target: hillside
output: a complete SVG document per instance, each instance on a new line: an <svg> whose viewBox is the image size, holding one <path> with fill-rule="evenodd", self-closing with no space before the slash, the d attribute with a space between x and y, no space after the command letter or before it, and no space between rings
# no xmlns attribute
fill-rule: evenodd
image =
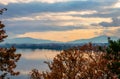
<svg viewBox="0 0 120 79"><path fill-rule="evenodd" d="M69 42L70 43L90 43L88 42L97 43L107 43L108 41L108 36L100 36L96 37L88 39L82 39ZM114 36L110 37L112 41L113 40L118 40L120 38L116 37L112 37Z"/></svg>
<svg viewBox="0 0 120 79"><path fill-rule="evenodd" d="M18 38L8 39L4 40L3 44L4 43L15 44L35 44L48 43L57 43L59 42L53 41L48 40L36 39L26 37L24 38Z"/></svg>

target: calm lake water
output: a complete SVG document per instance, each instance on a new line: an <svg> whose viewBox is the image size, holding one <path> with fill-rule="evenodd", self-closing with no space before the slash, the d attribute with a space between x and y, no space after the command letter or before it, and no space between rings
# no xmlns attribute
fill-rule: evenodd
<svg viewBox="0 0 120 79"><path fill-rule="evenodd" d="M11 79L28 79L29 74L32 69L37 69L41 71L46 71L47 70L48 72L49 69L47 65L47 64L44 63L44 61L51 61L53 58L54 57L59 53L61 52L59 51L54 50L40 49L42 50L38 49L34 50L28 49L17 49L16 53L21 53L22 55L22 56L19 61L18 61L16 70L20 71L21 74L18 76Z"/></svg>

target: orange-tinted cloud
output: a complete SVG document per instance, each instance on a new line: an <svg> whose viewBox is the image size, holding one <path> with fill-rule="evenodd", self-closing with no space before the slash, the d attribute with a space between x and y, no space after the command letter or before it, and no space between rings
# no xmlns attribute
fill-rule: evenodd
<svg viewBox="0 0 120 79"><path fill-rule="evenodd" d="M71 41L79 39L86 39L94 37L99 35L103 32L102 31L101 29L78 29L80 30L76 30L62 31L54 31L40 32L31 32L20 35L17 36L20 37L29 37L39 39L43 39L56 41L60 41L64 42Z"/></svg>

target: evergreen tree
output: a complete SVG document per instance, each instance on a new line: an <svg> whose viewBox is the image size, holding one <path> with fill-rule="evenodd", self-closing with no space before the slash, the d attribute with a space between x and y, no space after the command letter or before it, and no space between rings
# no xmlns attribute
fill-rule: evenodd
<svg viewBox="0 0 120 79"><path fill-rule="evenodd" d="M108 39L108 46L106 50L107 53L106 58L109 60L108 67L113 74L114 75L118 77L120 79L120 39L116 41L114 41L109 38Z"/></svg>

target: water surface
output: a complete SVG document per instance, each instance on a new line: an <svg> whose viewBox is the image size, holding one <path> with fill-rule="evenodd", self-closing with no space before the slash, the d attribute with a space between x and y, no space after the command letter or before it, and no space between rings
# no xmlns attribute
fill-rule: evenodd
<svg viewBox="0 0 120 79"><path fill-rule="evenodd" d="M16 70L20 71L21 74L17 77L19 78L16 77L13 78L17 79L20 78L24 79L29 79L25 77L28 77L31 70L33 69L37 69L41 71L48 71L49 69L47 65L47 64L44 63L44 61L50 61L59 53L61 52L59 51L54 50L40 49L42 50L38 49L34 50L28 49L17 49L16 53L21 53L22 55L22 56L19 61L18 61ZM24 78L23 77L23 75L25 75Z"/></svg>

